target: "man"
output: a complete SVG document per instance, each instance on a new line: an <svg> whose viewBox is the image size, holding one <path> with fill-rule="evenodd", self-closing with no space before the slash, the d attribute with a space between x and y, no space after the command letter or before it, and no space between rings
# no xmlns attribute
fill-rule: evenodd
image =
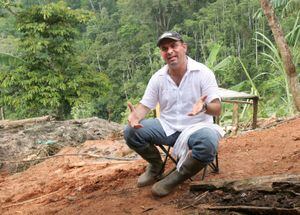
<svg viewBox="0 0 300 215"><path fill-rule="evenodd" d="M136 152L149 163L147 169L138 179L138 188L156 183L152 186L152 193L156 196L164 196L169 194L178 185L198 172L214 159L217 151L219 138L223 135L222 129L213 123L213 116L218 116L221 112L221 103L218 94L218 87L213 72L209 70L206 66L195 61L187 56L187 45L183 40L180 34L176 32L166 32L158 38L157 45L160 49L161 56L167 64L155 73L151 78L142 99L135 108L131 103L127 104L131 112L128 118L128 125L124 132L125 139L128 146ZM159 152L155 145L159 144L170 145L177 149L177 155L180 155L180 151L187 147L185 155L179 156L182 161L180 166L168 176L159 181L163 172L163 163ZM144 119L148 112L156 107L158 102L160 105L160 117L155 119Z"/></svg>

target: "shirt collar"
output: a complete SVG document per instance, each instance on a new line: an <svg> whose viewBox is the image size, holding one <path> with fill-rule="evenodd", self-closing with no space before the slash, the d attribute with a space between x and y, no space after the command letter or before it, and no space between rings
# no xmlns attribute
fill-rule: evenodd
<svg viewBox="0 0 300 215"><path fill-rule="evenodd" d="M199 71L199 67L198 63L194 60L192 58L188 57L188 59L187 72L192 71Z"/></svg>

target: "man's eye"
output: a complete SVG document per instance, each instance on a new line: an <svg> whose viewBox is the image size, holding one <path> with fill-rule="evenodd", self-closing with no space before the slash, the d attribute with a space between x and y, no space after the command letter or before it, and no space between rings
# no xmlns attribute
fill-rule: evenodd
<svg viewBox="0 0 300 215"><path fill-rule="evenodd" d="M172 43L172 48L175 48L179 46L177 45L179 44L175 43L173 45Z"/></svg>

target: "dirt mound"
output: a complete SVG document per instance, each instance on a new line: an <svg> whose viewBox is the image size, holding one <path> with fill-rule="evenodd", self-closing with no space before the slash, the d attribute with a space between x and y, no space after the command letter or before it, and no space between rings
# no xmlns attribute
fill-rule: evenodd
<svg viewBox="0 0 300 215"><path fill-rule="evenodd" d="M118 135L118 133L122 131L122 125L97 118L90 118L88 119L61 121L44 121L37 123L25 124L5 129L0 129L0 169L1 167L1 161L6 160L29 160L38 159L31 162L23 163L8 163L2 162L2 167L12 173L21 171L36 163L40 162L39 158L55 154L61 149L66 146L77 146L83 143L87 140L99 140L107 138L109 136Z"/></svg>
<svg viewBox="0 0 300 215"><path fill-rule="evenodd" d="M0 194L1 214L125 214L187 214L199 212L206 204L222 204L222 201L237 199L242 202L241 195L248 196L248 201L256 201L258 206L263 205L262 200L267 199L266 195L256 195L248 193L242 193L229 195L218 191L205 193L206 202L188 208L187 205L203 194L190 192L188 180L174 192L165 198L155 198L151 196L150 187L136 188L136 179L144 170L146 163L127 148L123 140L113 140L107 139L102 141L96 140L87 142L79 147L64 147L57 156L31 167L24 172L12 175L1 174L0 183ZM300 174L300 117L265 130L251 131L238 136L225 138L221 141L219 150L220 174L209 173L205 181L220 179L227 180L248 178L253 177L286 174ZM200 180L201 174L194 177L194 181ZM278 201L272 197L270 201ZM281 196L283 202L286 196ZM218 212L204 212L214 214ZM218 213L224 215L223 211ZM169 168L173 164L169 163Z"/></svg>

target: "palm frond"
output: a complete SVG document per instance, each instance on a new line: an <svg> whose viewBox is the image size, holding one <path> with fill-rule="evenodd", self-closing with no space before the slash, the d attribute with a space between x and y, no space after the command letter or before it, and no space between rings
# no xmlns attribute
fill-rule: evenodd
<svg viewBox="0 0 300 215"><path fill-rule="evenodd" d="M24 62L21 58L18 57L8 53L0 52L0 66L1 64L4 65L12 65L17 63Z"/></svg>
<svg viewBox="0 0 300 215"><path fill-rule="evenodd" d="M251 85L251 87L253 90L254 95L260 96L259 95L259 93L249 73L243 63L239 57L238 59L239 61L243 69L243 70L245 73Z"/></svg>
<svg viewBox="0 0 300 215"><path fill-rule="evenodd" d="M210 50L210 53L208 57L205 62L205 66L206 65L210 68L212 68L216 61L218 53L219 53L221 46L220 44L216 43L215 43Z"/></svg>
<svg viewBox="0 0 300 215"><path fill-rule="evenodd" d="M220 62L216 65L212 67L213 72L214 71L223 70L231 63L232 63L232 62L234 58L231 56L229 56L227 57Z"/></svg>

